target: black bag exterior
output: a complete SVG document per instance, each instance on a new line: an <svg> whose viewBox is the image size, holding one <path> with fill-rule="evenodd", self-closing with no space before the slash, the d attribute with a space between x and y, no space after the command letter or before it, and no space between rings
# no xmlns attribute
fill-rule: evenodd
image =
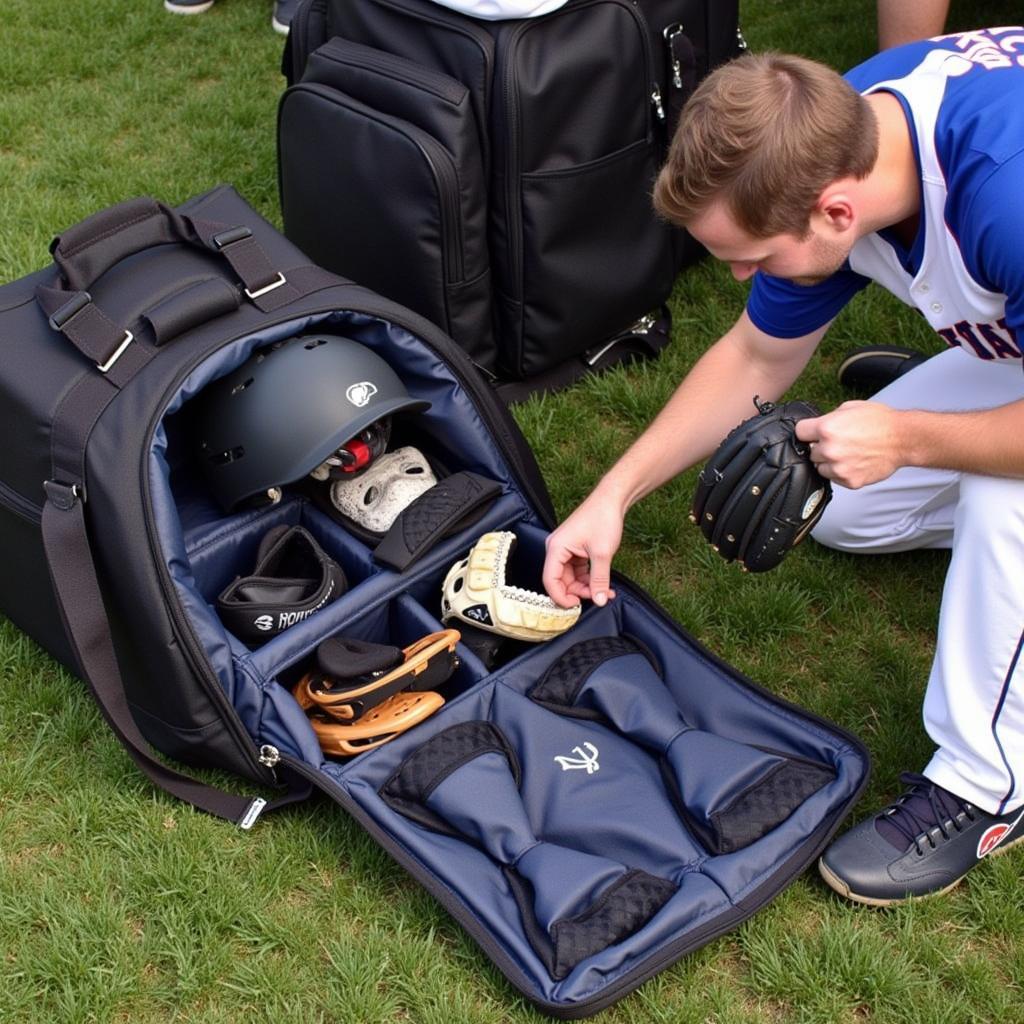
<svg viewBox="0 0 1024 1024"><path fill-rule="evenodd" d="M737 4L690 0L576 0L541 18L494 22L474 19L425 0L305 0L293 24L283 66L290 83L279 113L279 172L285 233L318 261L411 306L448 330L482 368L504 380L536 380L572 358L599 367L617 340L650 355L665 345L668 335L647 319L663 307L678 269L701 252L691 238L656 218L649 196L680 109L697 81L714 65L738 53Z"/></svg>
<svg viewBox="0 0 1024 1024"><path fill-rule="evenodd" d="M630 580L616 576L617 599L604 608L588 607L571 631L544 644L511 647L489 668L462 642L457 670L441 687L445 706L408 732L346 761L326 758L292 692L328 638L401 649L440 629L441 580L484 531L513 530L518 538L513 584L535 587L554 513L533 456L503 404L463 351L422 316L314 266L228 187L223 186L174 210L143 199L104 211L60 236L55 265L0 289L0 413L8 441L0 472L0 610L88 684L135 763L168 792L249 828L265 802L212 790L154 759L147 745L186 764L225 769L277 791L267 809L305 797L314 785L341 805L454 915L516 988L542 1011L566 1019L592 1014L764 906L817 857L850 809L867 779L868 755L856 737L758 687L693 640ZM311 498L305 486L288 486L280 503L224 514L197 470L188 434L189 401L265 345L309 333L337 333L372 348L430 408L393 421L395 443L414 443L449 474L493 482L486 502L418 511L400 570ZM340 596L251 650L215 612L218 594L253 567L261 542L283 526L303 528L343 570L349 587ZM495 839L514 819L521 857ZM572 895L578 885L592 886L598 901ZM434 536L424 550L411 540Z"/></svg>
<svg viewBox="0 0 1024 1024"><path fill-rule="evenodd" d="M160 750L186 763L228 769L260 783L274 782L212 673L181 609L154 536L142 466L166 394L193 364L238 336L324 308L378 308L429 336L468 378L466 388L486 405L481 415L503 438L524 488L542 509L550 510L550 501L531 452L508 414L479 381L461 351L429 324L362 288L314 268L319 288L306 299L266 314L243 296L231 266L219 256L183 244L147 244L119 261L90 286L89 295L110 321L131 329L135 338L125 356L144 351L148 360L121 390L110 378L124 363L121 359L107 375L100 373L64 336L50 328L35 295L38 288L57 285L61 273L55 265L0 288L0 311L5 359L0 392L0 419L8 439L0 473L0 563L6 567L0 596L3 613L73 672L80 673L53 596L39 526L46 495L43 483L54 478L52 423L87 390L112 398L92 428L85 457L84 476L93 543L105 596L118 611L110 616L131 709L146 738ZM183 205L182 212L231 225L245 225L281 272L310 267L308 259L227 186Z"/></svg>

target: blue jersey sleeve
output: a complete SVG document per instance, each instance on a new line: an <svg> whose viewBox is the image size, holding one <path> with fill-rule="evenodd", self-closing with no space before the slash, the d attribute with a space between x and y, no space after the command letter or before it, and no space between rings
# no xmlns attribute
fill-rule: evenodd
<svg viewBox="0 0 1024 1024"><path fill-rule="evenodd" d="M780 338L795 338L804 336L829 323L853 297L869 283L869 279L845 267L818 284L811 286L799 285L787 280L759 272L755 274L746 309L749 317L756 327L770 336Z"/></svg>
<svg viewBox="0 0 1024 1024"><path fill-rule="evenodd" d="M971 272L984 287L1006 295L1005 316L1007 326L1015 336L1019 347L1024 343L1024 220L1024 204L1019 201L1024 184L1024 149L1012 158L1002 162L976 191L962 221L963 229L960 241L965 260Z"/></svg>

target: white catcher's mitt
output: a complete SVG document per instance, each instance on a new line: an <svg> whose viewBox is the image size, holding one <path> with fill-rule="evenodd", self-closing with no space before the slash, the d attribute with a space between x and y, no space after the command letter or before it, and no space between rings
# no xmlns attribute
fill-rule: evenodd
<svg viewBox="0 0 1024 1024"><path fill-rule="evenodd" d="M507 563L516 543L515 533L507 532L490 532L480 537L467 558L454 564L449 571L443 584L442 617L445 622L455 618L490 632L530 642L538 642L550 639L569 629L579 619L581 607L561 608L545 595L505 583Z"/></svg>

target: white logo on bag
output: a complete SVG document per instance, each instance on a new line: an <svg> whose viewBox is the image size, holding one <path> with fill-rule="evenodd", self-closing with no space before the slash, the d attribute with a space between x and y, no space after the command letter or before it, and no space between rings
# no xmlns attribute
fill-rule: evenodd
<svg viewBox="0 0 1024 1024"><path fill-rule="evenodd" d="M364 381L350 385L346 392L346 397L351 403L357 407L364 407L379 390L372 382Z"/></svg>
<svg viewBox="0 0 1024 1024"><path fill-rule="evenodd" d="M590 775L600 770L598 759L599 752L597 747L592 743L585 741L582 745L574 747L572 753L577 756L562 755L554 757L554 761L560 765L563 771L576 770L584 770Z"/></svg>
<svg viewBox="0 0 1024 1024"><path fill-rule="evenodd" d="M270 631L274 629L283 630L308 617L324 606L331 598L334 588L334 580L331 579L326 594L314 608L298 611L278 613L276 628L274 617L268 614L259 615L254 621L254 625L261 631Z"/></svg>

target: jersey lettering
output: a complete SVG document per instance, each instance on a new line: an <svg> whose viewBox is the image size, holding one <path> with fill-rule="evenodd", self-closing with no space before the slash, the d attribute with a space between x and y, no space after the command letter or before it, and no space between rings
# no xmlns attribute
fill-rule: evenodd
<svg viewBox="0 0 1024 1024"><path fill-rule="evenodd" d="M940 37L944 41L950 41L960 50L966 59L989 70L995 70L1017 66L1024 67L1024 56L1016 52L1024 48L1024 26L1011 26L1006 27L952 34Z"/></svg>
<svg viewBox="0 0 1024 1024"><path fill-rule="evenodd" d="M936 331L950 347L962 347L965 341L977 357L984 360L1003 359L1020 359L1022 354L1016 343L1014 332L1007 325L1005 319L1001 319L995 323L977 323L972 325L966 321L960 321L950 327L940 328Z"/></svg>

